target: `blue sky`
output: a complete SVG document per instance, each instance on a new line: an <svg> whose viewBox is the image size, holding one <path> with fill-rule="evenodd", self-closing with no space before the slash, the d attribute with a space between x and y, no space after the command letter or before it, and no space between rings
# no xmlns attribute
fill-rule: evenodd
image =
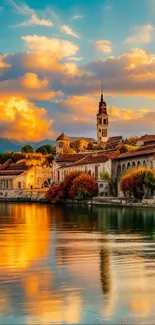
<svg viewBox="0 0 155 325"><path fill-rule="evenodd" d="M100 84L102 78L104 86L104 92L108 107L110 116L109 135L121 134L127 136L134 134L154 133L155 125L155 107L154 103L155 75L155 28L154 24L155 6L155 0L106 0L86 1L60 0L55 1L43 0L28 0L24 2L17 0L0 0L0 21L1 25L0 32L0 90L1 100L0 105L1 113L0 136L6 136L16 140L38 140L46 137L53 139L62 131L70 135L96 136L96 116L100 92ZM22 134L23 126L27 132ZM38 123L41 127L38 133Z"/></svg>

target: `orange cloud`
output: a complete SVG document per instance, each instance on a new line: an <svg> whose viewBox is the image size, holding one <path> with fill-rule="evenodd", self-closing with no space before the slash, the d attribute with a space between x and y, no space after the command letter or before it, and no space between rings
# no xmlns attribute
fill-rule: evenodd
<svg viewBox="0 0 155 325"><path fill-rule="evenodd" d="M39 79L37 74L33 73L26 73L24 76L17 79L9 80L7 80L0 82L0 91L1 97L9 96L13 96L27 98L41 100L49 100L53 98L54 96L58 94L59 95L63 93L59 91L56 92L49 88L48 87L48 80L47 78L41 79Z"/></svg>
<svg viewBox="0 0 155 325"><path fill-rule="evenodd" d="M37 74L33 73L26 73L22 79L21 81L24 87L28 88L39 89L44 88L48 85L48 81L47 78L45 78L42 80L39 79Z"/></svg>
<svg viewBox="0 0 155 325"><path fill-rule="evenodd" d="M17 97L9 97L0 101L0 137L4 137L11 138L17 140L24 140L31 141L29 140L37 141L41 139L47 138L51 138L53 135L53 131L49 130L54 120L48 120L46 116L46 110L43 108L39 108L33 103L25 99Z"/></svg>

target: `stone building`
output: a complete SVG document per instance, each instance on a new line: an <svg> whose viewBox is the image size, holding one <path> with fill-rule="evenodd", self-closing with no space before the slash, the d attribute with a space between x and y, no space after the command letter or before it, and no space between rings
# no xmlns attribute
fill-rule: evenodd
<svg viewBox="0 0 155 325"><path fill-rule="evenodd" d="M121 178L129 169L143 167L147 167L155 170L155 144L151 144L153 145L147 145L142 147L137 150L124 153L120 154L113 162L113 179L117 179L118 189L118 196L122 195L121 191L120 190L120 182Z"/></svg>
<svg viewBox="0 0 155 325"><path fill-rule="evenodd" d="M63 153L68 150L69 152L70 147L70 143L77 140L82 140L83 144L83 148L81 148L81 151L85 150L85 147L87 147L88 143L96 143L96 140L94 138L84 137L70 137L66 135L63 132L58 138L57 136L56 143L56 153Z"/></svg>
<svg viewBox="0 0 155 325"><path fill-rule="evenodd" d="M112 169L112 159L110 158L110 154L109 156L104 154L89 154L77 161L73 162L69 164L60 166L59 171L59 181L63 181L66 174L72 171L77 171L75 170L81 171L85 173L87 173L95 178L98 183L99 193L100 196L108 196L110 193L109 182L104 180L102 180L101 175L102 172L107 172L109 176L110 177L111 177Z"/></svg>
<svg viewBox="0 0 155 325"><path fill-rule="evenodd" d="M35 189L39 189L43 188L48 187L51 181L52 177L52 168L48 163L46 158L40 154L27 154L24 159L21 159L15 163L14 164L10 158L7 162L0 166L0 190L14 190L18 189L22 190Z"/></svg>

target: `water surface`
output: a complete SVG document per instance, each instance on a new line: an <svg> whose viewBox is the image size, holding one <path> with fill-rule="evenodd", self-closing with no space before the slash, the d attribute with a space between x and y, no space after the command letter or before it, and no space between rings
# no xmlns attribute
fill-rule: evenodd
<svg viewBox="0 0 155 325"><path fill-rule="evenodd" d="M15 204L1 203L0 208L0 324L128 324L155 324L155 209L142 209L107 207L57 207L49 205L29 204Z"/></svg>

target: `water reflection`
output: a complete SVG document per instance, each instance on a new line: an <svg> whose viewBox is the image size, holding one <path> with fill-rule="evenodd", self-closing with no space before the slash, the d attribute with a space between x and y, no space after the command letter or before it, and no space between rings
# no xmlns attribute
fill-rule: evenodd
<svg viewBox="0 0 155 325"><path fill-rule="evenodd" d="M48 205L26 204L0 204L0 214L1 218L0 231L0 322L10 324L49 324L53 323L82 324L97 324L101 323L111 324L116 323L121 324L125 318L128 324L137 323L142 324L154 321L155 313L155 259L155 243L154 238L155 210L121 208L83 207L56 207Z"/></svg>

